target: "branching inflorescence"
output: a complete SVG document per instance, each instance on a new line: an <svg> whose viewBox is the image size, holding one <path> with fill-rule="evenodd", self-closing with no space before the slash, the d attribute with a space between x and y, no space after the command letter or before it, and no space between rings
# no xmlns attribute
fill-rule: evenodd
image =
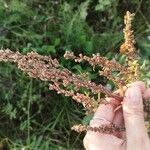
<svg viewBox="0 0 150 150"><path fill-rule="evenodd" d="M84 87L90 90L93 94L97 94L101 92L105 94L110 97L113 97L119 100L122 98L121 96L114 94L109 90L103 86L99 84L100 85L96 85L95 83L88 80L84 80L83 78L78 75L76 75L71 72L68 69L64 68L66 69L61 68L61 67L57 60L47 56L42 56L35 52L28 53L27 55L23 55L18 52L13 52L8 49L6 50L0 50L0 61L8 62L13 62L17 63L19 69L20 69L25 72L31 77L39 79L43 81L47 81L50 82L49 87L51 90L55 90L59 93L58 94L62 93L66 96L70 96L75 100L80 103L82 103L85 108L90 112L93 112L95 106L94 105L91 100L93 98L81 93L79 93L81 87ZM73 89L67 89L70 84L74 85Z"/></svg>
<svg viewBox="0 0 150 150"><path fill-rule="evenodd" d="M126 63L125 67L114 60L109 60L106 58L99 55L101 54L95 54L91 57L84 56L80 53L79 56L75 56L73 52L67 52L63 55L67 59L72 59L76 62L80 62L85 61L89 63L92 67L99 66L103 69L98 73L104 76L113 81L118 87L123 92L119 95L115 94L110 90L100 84L98 85L93 82L73 73L67 69L62 67L56 59L53 59L49 56L42 56L35 52L31 52L24 55L18 52L14 52L8 49L4 50L0 50L0 61L7 62L12 62L16 63L19 69L27 73L30 77L39 79L43 81L47 81L49 84L49 89L57 91L58 94L63 94L66 96L70 96L74 100L79 103L83 104L83 105L88 113L93 113L96 109L99 103L99 98L94 96L97 94L103 93L108 97L112 97L121 102L124 95L123 86L136 80L140 79L140 68L138 62L138 57L135 46L134 47L135 42L133 32L131 28L131 22L133 19L134 14L127 12L124 19L125 26L124 30L124 35L125 39L124 43L120 46L120 52L126 55ZM79 125L72 127L73 130L81 132L84 131L90 131L88 130L99 132L112 133L117 131L121 131L124 129L113 125L97 127L93 128L89 126ZM81 87L83 87L89 90L90 94L86 94L81 92ZM112 72L118 71L118 76L114 77ZM147 110L149 110L149 103L145 103Z"/></svg>

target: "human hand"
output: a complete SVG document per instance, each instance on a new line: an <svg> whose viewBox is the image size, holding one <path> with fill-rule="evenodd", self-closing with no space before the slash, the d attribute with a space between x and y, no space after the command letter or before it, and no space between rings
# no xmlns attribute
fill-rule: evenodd
<svg viewBox="0 0 150 150"><path fill-rule="evenodd" d="M111 123L121 127L125 126L126 130L125 132L116 133L112 135L110 134L106 134L92 131L88 131L84 139L84 145L86 149L87 150L149 150L150 148L150 142L145 125L144 119L143 104L143 98L150 98L150 89L146 89L145 85L143 82L139 81L130 85L130 87L126 89L125 96L122 102L122 108L116 111L115 110L118 105L117 104L115 99L111 98L110 99L110 103L106 104L101 104L97 110L94 116L95 119L91 119L90 126L94 127L98 127L102 125L107 125Z"/></svg>

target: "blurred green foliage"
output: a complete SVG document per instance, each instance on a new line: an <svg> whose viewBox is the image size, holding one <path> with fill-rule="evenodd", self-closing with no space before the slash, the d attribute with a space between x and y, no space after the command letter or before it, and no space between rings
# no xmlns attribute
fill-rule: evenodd
<svg viewBox="0 0 150 150"><path fill-rule="evenodd" d="M109 83L106 79L98 77L97 73L93 71L91 67L84 64L76 64L70 61L64 60L63 55L66 50L73 51L77 54L82 53L86 55L90 55L97 52L110 59L115 58L121 63L124 58L118 54L119 45L123 40L123 35L122 31L123 25L123 17L126 11L129 10L135 12L136 16L134 22L135 35L140 55L142 59L141 63L143 67L143 79L149 83L149 74L150 42L150 18L146 17L149 16L150 2L147 0L134 0L130 1L108 0L32 0L0 0L0 47L5 49L6 48L24 53L31 51L36 51L41 54L46 55L51 55L59 60L61 64L76 73L89 72L89 78L98 83L101 83L105 85ZM5 142L11 149L42 150L53 150L57 149L61 150L68 149L83 149L82 144L83 135L79 135L71 131L70 127L74 124L82 122L86 124L90 117L86 117L82 120L84 116L84 111L82 106L61 95L57 95L54 91L49 91L47 83L43 83L34 79L30 79L27 75L19 71L14 65L1 63L0 68L0 138L3 142L7 137L7 142Z"/></svg>

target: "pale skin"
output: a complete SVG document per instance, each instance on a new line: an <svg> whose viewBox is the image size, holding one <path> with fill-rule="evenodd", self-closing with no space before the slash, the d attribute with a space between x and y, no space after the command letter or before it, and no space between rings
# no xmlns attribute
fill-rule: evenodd
<svg viewBox="0 0 150 150"><path fill-rule="evenodd" d="M102 120L100 119L93 119L90 124L92 127L96 127L100 126L104 124L110 124L111 122L118 126L122 127L123 125L126 129L127 130L124 132L119 132L112 135L111 134L107 134L90 131L87 132L83 141L85 149L88 150L150 150L150 141L145 124L144 117L143 104L143 100L146 99L150 98L150 89L146 88L144 83L140 81L137 81L129 86L128 88L125 88L125 94L124 98L122 102L122 106L120 109L116 110L119 104L118 101L112 98L109 98L110 102L111 103L100 105L95 114L95 118L103 118Z"/></svg>

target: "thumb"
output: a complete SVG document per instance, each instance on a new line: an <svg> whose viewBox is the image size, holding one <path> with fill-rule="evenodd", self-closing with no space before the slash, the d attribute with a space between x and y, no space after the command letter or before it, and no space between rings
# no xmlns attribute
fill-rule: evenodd
<svg viewBox="0 0 150 150"><path fill-rule="evenodd" d="M123 111L125 123L126 129L127 142L131 142L136 141L136 143L144 139L145 141L148 137L148 136L145 125L144 118L143 106L142 91L141 87L136 84L132 84L131 87L128 88L125 94L125 97L123 101Z"/></svg>

